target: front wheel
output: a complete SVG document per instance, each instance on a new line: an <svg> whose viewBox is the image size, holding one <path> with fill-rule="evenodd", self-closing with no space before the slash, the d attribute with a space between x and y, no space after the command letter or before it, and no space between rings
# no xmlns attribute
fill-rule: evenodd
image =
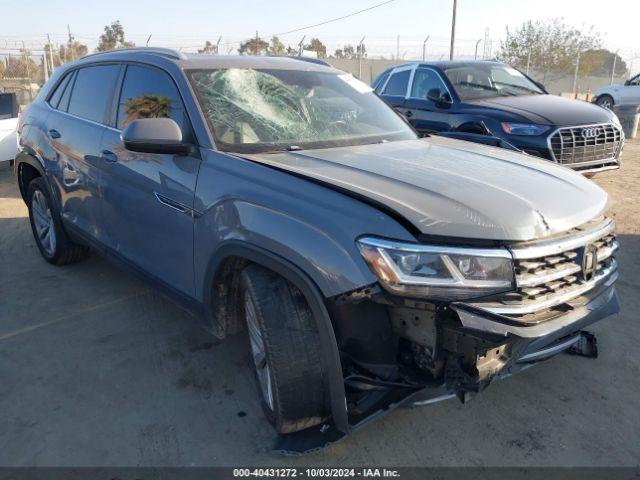
<svg viewBox="0 0 640 480"><path fill-rule="evenodd" d="M597 99L596 103L597 105L610 110L613 108L614 104L613 98L609 95L602 95Z"/></svg>
<svg viewBox="0 0 640 480"><path fill-rule="evenodd" d="M275 273L256 265L251 265L242 272L242 302L250 343L252 362L255 372L265 416L279 433L291 433L319 424L327 417L327 399L319 333L312 313L299 289Z"/></svg>

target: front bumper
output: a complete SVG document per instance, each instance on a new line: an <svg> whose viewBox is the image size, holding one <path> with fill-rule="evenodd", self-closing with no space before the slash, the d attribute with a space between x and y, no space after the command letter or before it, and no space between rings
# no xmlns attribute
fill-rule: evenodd
<svg viewBox="0 0 640 480"><path fill-rule="evenodd" d="M494 381L508 377L534 364L574 347L579 340L583 329L618 312L620 308L615 288L612 284L604 284L583 306L575 307L565 314L537 325L527 326L518 325L512 320L460 303L446 307L450 317L444 324L440 349L447 359L440 381L413 385L396 381L374 380L365 376L350 374L345 377L346 389L362 388L363 392L356 405L348 408L349 432L342 432L330 423L278 437L274 450L286 454L304 454L323 448L340 440L349 433L360 428L400 407L416 407L457 397L463 402L467 401Z"/></svg>

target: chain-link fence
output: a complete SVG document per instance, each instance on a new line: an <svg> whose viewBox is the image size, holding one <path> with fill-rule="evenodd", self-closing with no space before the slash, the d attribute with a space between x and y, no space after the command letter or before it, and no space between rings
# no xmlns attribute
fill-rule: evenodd
<svg viewBox="0 0 640 480"><path fill-rule="evenodd" d="M21 105L25 105L35 97L39 90L50 74L51 69L46 60L44 54L33 54L32 52L25 53L0 53L0 93L15 92Z"/></svg>
<svg viewBox="0 0 640 480"><path fill-rule="evenodd" d="M369 83L382 71L390 66L410 61L426 61L449 60L449 38L433 36L400 36L386 37L361 35L331 36L321 36L317 51L310 49L315 39L305 35L292 34L279 38L280 48L275 49L273 36L260 37L258 54L318 55L335 67L348 72ZM56 67L79 58L95 48L97 39L87 36L35 36L23 39L0 39L0 91L16 92L23 105L33 98ZM602 59L602 65L594 64L594 60L575 58L574 63L563 68L543 68L528 59L511 62L514 66L545 85L549 92L585 99L599 87L613 83L622 83L631 75L634 58L640 66L640 52L628 47L612 58L626 58L626 71L618 64L609 65L611 59ZM250 54L255 53L250 44L251 39L229 36L194 37L188 36L164 36L128 35L127 39L136 44L172 48L187 53L203 52L224 55L234 55L240 52ZM458 60L489 59L495 58L500 53L500 42L492 40L488 31L479 39L457 38L453 57ZM545 63L544 58L538 62Z"/></svg>

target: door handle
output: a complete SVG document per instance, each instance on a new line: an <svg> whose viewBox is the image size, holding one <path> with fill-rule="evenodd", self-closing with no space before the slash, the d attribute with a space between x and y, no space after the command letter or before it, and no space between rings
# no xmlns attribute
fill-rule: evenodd
<svg viewBox="0 0 640 480"><path fill-rule="evenodd" d="M57 139L61 137L61 135L58 131L54 129L50 129L48 132L49 137L53 139Z"/></svg>
<svg viewBox="0 0 640 480"><path fill-rule="evenodd" d="M405 116L409 118L413 116L413 114L411 110L408 110L405 114Z"/></svg>
<svg viewBox="0 0 640 480"><path fill-rule="evenodd" d="M103 160L110 162L117 162L118 158L116 154L109 150L104 150L101 152Z"/></svg>

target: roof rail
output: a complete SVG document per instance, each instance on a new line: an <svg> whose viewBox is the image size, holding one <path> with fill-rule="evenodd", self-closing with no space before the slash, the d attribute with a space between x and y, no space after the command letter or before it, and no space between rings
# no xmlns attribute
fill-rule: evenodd
<svg viewBox="0 0 640 480"><path fill-rule="evenodd" d="M129 47L125 48L121 48L93 53L82 57L83 58L112 53L131 52L136 52L154 54L163 56L171 58L178 60L183 60L187 58L184 54L176 50L168 48L156 47Z"/></svg>

